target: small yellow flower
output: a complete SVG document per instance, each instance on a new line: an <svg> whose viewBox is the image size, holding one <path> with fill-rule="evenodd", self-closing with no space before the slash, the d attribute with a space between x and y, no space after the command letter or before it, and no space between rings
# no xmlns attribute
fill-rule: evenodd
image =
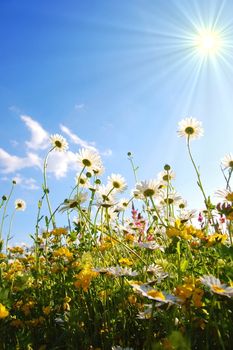
<svg viewBox="0 0 233 350"><path fill-rule="evenodd" d="M99 275L98 274L98 273L88 268L84 268L80 273L75 276L77 280L74 283L75 287L78 288L82 288L85 292L87 291L92 280L94 278Z"/></svg>
<svg viewBox="0 0 233 350"><path fill-rule="evenodd" d="M132 266L133 264L133 263L130 259L126 258L121 258L120 260L119 258L119 262L121 265L128 266Z"/></svg>
<svg viewBox="0 0 233 350"><path fill-rule="evenodd" d="M137 302L137 297L136 296L132 294L133 295L129 295L128 298L128 300L130 304L135 305Z"/></svg>
<svg viewBox="0 0 233 350"><path fill-rule="evenodd" d="M53 253L55 257L65 257L69 260L71 260L73 258L73 254L69 251L69 249L65 247L61 247L54 251L54 253Z"/></svg>
<svg viewBox="0 0 233 350"><path fill-rule="evenodd" d="M61 227L59 228L54 228L51 232L52 235L57 236L66 235L68 231L67 228L63 228Z"/></svg>
<svg viewBox="0 0 233 350"><path fill-rule="evenodd" d="M227 235L225 234L216 233L206 237L207 239L207 246L211 246L218 243L224 243L227 239Z"/></svg>
<svg viewBox="0 0 233 350"><path fill-rule="evenodd" d="M19 319L13 319L11 322L11 326L18 328L22 327L23 325L23 321Z"/></svg>
<svg viewBox="0 0 233 350"><path fill-rule="evenodd" d="M160 291L155 290L151 290L147 292L147 295L159 300L165 300L166 298L162 292Z"/></svg>
<svg viewBox="0 0 233 350"><path fill-rule="evenodd" d="M49 315L51 312L51 307L50 306L46 306L42 308L42 310L45 315Z"/></svg>
<svg viewBox="0 0 233 350"><path fill-rule="evenodd" d="M8 317L9 313L9 312L4 305L0 303L0 319L2 319Z"/></svg>

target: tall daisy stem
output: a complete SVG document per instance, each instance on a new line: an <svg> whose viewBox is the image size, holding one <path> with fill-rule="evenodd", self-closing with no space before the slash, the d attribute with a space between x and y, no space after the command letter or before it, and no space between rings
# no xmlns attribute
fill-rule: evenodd
<svg viewBox="0 0 233 350"><path fill-rule="evenodd" d="M2 233L5 217L6 217L6 212L9 201L13 192L14 187L16 183L13 179L12 184L12 185L9 195L6 200L5 203L4 207L3 212L1 223L0 230L0 245L1 247ZM1 248L0 250L1 252Z"/></svg>
<svg viewBox="0 0 233 350"><path fill-rule="evenodd" d="M204 198L204 202L207 210L209 219L211 219L211 220L214 226L214 220L212 215L210 206L210 202L205 193L202 183L199 171L196 165L191 152L190 145L190 136L188 136L187 141L187 145L188 151L190 158L195 170L197 177L198 180L197 183L201 191Z"/></svg>
<svg viewBox="0 0 233 350"><path fill-rule="evenodd" d="M54 147L50 149L44 161L43 172L43 180L44 178L43 188L45 195L47 203L50 216L50 217L52 221L53 228L55 228L56 227L55 218L53 214L53 213L50 202L49 197L49 190L47 186L47 170L48 158L52 150L54 150L55 147Z"/></svg>

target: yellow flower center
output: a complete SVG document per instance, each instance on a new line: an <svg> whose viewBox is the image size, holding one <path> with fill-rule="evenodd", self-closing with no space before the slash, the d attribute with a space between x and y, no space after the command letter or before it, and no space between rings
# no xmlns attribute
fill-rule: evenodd
<svg viewBox="0 0 233 350"><path fill-rule="evenodd" d="M62 143L58 140L55 141L55 146L58 148L62 148Z"/></svg>
<svg viewBox="0 0 233 350"><path fill-rule="evenodd" d="M145 197L152 197L155 193L156 192L152 189L148 188L149 189L146 189L143 193Z"/></svg>
<svg viewBox="0 0 233 350"><path fill-rule="evenodd" d="M91 161L87 159L83 159L82 162L84 166L90 167L92 165Z"/></svg>
<svg viewBox="0 0 233 350"><path fill-rule="evenodd" d="M156 299L166 300L164 299L166 299L163 293L159 291L153 290L151 290L147 292L147 295L152 297Z"/></svg>
<svg viewBox="0 0 233 350"><path fill-rule="evenodd" d="M225 290L217 285L212 285L212 290L217 293L224 293Z"/></svg>
<svg viewBox="0 0 233 350"><path fill-rule="evenodd" d="M227 200L233 202L233 192L231 192L227 194L226 197Z"/></svg>
<svg viewBox="0 0 233 350"><path fill-rule="evenodd" d="M185 128L185 133L189 135L192 135L194 132L195 131L193 127L189 126Z"/></svg>

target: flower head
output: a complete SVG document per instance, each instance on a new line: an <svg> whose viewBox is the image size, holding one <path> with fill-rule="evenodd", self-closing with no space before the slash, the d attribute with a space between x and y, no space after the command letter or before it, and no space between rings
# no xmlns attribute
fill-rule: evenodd
<svg viewBox="0 0 233 350"><path fill-rule="evenodd" d="M232 203L233 201L233 192L229 190L225 189L220 189L222 190L218 190L215 192L216 196L220 197L223 201L223 202L228 203Z"/></svg>
<svg viewBox="0 0 233 350"><path fill-rule="evenodd" d="M226 284L222 284L219 279L211 275L205 275L201 278L200 279L201 283L210 288L213 293L229 297L233 297L233 287L227 286Z"/></svg>
<svg viewBox="0 0 233 350"><path fill-rule="evenodd" d="M111 191L111 189L108 184L107 186L104 185L100 185L97 190L97 203L98 205L102 205L104 207L110 207L115 205L116 203L114 195Z"/></svg>
<svg viewBox="0 0 233 350"><path fill-rule="evenodd" d="M50 136L50 141L52 146L56 151L63 152L67 151L68 147L68 144L65 138L62 136L58 134L55 134Z"/></svg>
<svg viewBox="0 0 233 350"><path fill-rule="evenodd" d="M117 277L130 276L136 276L139 274L136 271L132 270L132 268L117 266L113 267L111 267L107 268L107 271L108 275L112 275Z"/></svg>
<svg viewBox="0 0 233 350"><path fill-rule="evenodd" d="M127 185L125 179L119 174L111 174L111 176L108 176L108 183L109 187L113 188L114 190L114 192L123 192L127 189Z"/></svg>
<svg viewBox="0 0 233 350"><path fill-rule="evenodd" d="M86 201L88 197L88 193L86 192L80 192L74 196L74 198L69 199L65 199L64 203L63 204L60 208L59 210L60 212L64 212L70 209L74 209L78 207Z"/></svg>
<svg viewBox="0 0 233 350"><path fill-rule="evenodd" d="M134 194L135 196L140 198L155 197L159 192L160 186L161 188L161 184L159 181L152 179L154 180L149 180L139 182L141 183L136 184L136 189L134 190Z"/></svg>
<svg viewBox="0 0 233 350"><path fill-rule="evenodd" d="M221 159L221 164L223 165L224 169L233 169L233 155L230 153L226 155Z"/></svg>
<svg viewBox="0 0 233 350"><path fill-rule="evenodd" d="M201 137L202 136L203 136L204 131L202 127L202 123L194 118L190 117L182 120L178 123L179 127L177 132L179 137L185 137L191 139L196 139Z"/></svg>
<svg viewBox="0 0 233 350"><path fill-rule="evenodd" d="M77 161L81 168L85 167L86 168L90 171L95 173L95 169L100 169L102 166L102 162L100 156L96 151L85 148L82 148L77 155Z"/></svg>
<svg viewBox="0 0 233 350"><path fill-rule="evenodd" d="M169 182L174 179L175 179L175 172L173 170L169 169L170 170L164 170L158 174L158 178L163 182L167 184Z"/></svg>
<svg viewBox="0 0 233 350"><path fill-rule="evenodd" d="M174 296L160 291L153 288L147 284L144 284L140 285L131 283L131 286L139 293L143 296L149 299L160 302L165 303L169 303L174 304L177 300L178 299Z"/></svg>
<svg viewBox="0 0 233 350"><path fill-rule="evenodd" d="M89 178L82 174L81 173L81 176L79 172L77 175L76 173L75 181L76 185L77 185L84 188L88 188L90 185L90 183Z"/></svg>
<svg viewBox="0 0 233 350"><path fill-rule="evenodd" d="M0 319L6 318L9 314L9 312L4 305L0 303Z"/></svg>
<svg viewBox="0 0 233 350"><path fill-rule="evenodd" d="M24 211L26 208L26 202L24 200L20 199L16 199L15 202L15 209L18 211Z"/></svg>
<svg viewBox="0 0 233 350"><path fill-rule="evenodd" d="M160 204L163 205L173 205L179 203L181 199L182 199L180 195L178 195L176 191L168 193L166 189L162 189L160 193Z"/></svg>

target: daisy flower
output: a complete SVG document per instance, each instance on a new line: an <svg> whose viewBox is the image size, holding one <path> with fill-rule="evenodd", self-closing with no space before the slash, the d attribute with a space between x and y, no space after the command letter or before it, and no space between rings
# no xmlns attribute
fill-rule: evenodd
<svg viewBox="0 0 233 350"><path fill-rule="evenodd" d="M75 182L77 186L78 184L80 187L87 188L90 186L90 182L88 178L84 175L81 175L80 177L80 173L78 173L75 178Z"/></svg>
<svg viewBox="0 0 233 350"><path fill-rule="evenodd" d="M85 167L91 171L95 171L93 170L98 169L102 166L102 162L100 156L97 152L86 148L82 148L77 155L77 160L78 164L82 167L81 168Z"/></svg>
<svg viewBox="0 0 233 350"><path fill-rule="evenodd" d="M68 147L68 144L65 138L62 136L58 134L55 134L50 136L50 141L52 146L56 151L63 152L67 151Z"/></svg>
<svg viewBox="0 0 233 350"><path fill-rule="evenodd" d="M116 277L131 276L137 276L138 274L137 272L132 270L132 268L117 266L113 267L111 267L107 268L107 272L109 275L118 276Z"/></svg>
<svg viewBox="0 0 233 350"><path fill-rule="evenodd" d="M161 187L161 182L158 181L154 179L152 180L141 181L140 183L136 184L136 188L134 191L134 196L137 197L141 198L154 197L157 195L158 195L160 187Z"/></svg>
<svg viewBox="0 0 233 350"><path fill-rule="evenodd" d="M182 210L182 211L179 215L179 219L181 222L182 223L186 222L196 217L197 213L196 210L189 210L185 209L187 210Z"/></svg>
<svg viewBox="0 0 233 350"><path fill-rule="evenodd" d="M170 169L171 170L164 170L158 174L158 177L160 181L166 182L166 183L171 181L171 180L175 179L175 173L174 171Z"/></svg>
<svg viewBox="0 0 233 350"><path fill-rule="evenodd" d="M67 210L76 208L85 202L87 202L86 201L88 197L88 193L86 192L81 192L77 194L74 198L70 199L66 199L63 204L59 210L61 212L67 211Z"/></svg>
<svg viewBox="0 0 233 350"><path fill-rule="evenodd" d="M177 204L179 209L186 209L188 205L187 201L182 198L181 197L180 202L179 200Z"/></svg>
<svg viewBox="0 0 233 350"><path fill-rule="evenodd" d="M139 293L143 296L151 300L158 301L158 302L174 304L177 300L178 299L174 296L170 294L168 294L164 292L159 291L154 288L153 288L147 284L137 285L139 284L133 284L132 282L131 286Z"/></svg>
<svg viewBox="0 0 233 350"><path fill-rule="evenodd" d="M233 155L230 153L228 154L221 159L221 164L223 165L224 169L230 168L228 169L233 169Z"/></svg>
<svg viewBox="0 0 233 350"><path fill-rule="evenodd" d="M204 131L202 127L202 123L194 118L190 117L182 120L178 123L179 127L177 132L179 137L185 137L191 139L196 139L201 137L202 136L203 136Z"/></svg>
<svg viewBox="0 0 233 350"><path fill-rule="evenodd" d="M222 190L217 190L215 193L216 196L220 197L223 201L223 202L228 203L232 203L233 201L233 192L229 190L225 189L220 189Z"/></svg>
<svg viewBox="0 0 233 350"><path fill-rule="evenodd" d="M178 195L176 191L169 193L168 194L166 189L164 189L160 191L160 204L163 205L174 205L180 202L181 198L182 199L180 195Z"/></svg>
<svg viewBox="0 0 233 350"><path fill-rule="evenodd" d="M24 200L20 199L16 199L15 202L15 209L18 211L24 211L26 208L26 202Z"/></svg>
<svg viewBox="0 0 233 350"><path fill-rule="evenodd" d="M111 188L107 185L99 185L99 186L96 191L97 197L97 204L106 207L110 207L115 205L116 204L116 200L113 194L112 192L111 194Z"/></svg>
<svg viewBox="0 0 233 350"><path fill-rule="evenodd" d="M204 275L200 280L202 284L210 288L211 291L216 294L223 295L229 297L233 297L233 287L227 286L226 284L222 284L219 279L211 275Z"/></svg>
<svg viewBox="0 0 233 350"><path fill-rule="evenodd" d="M97 166L93 167L93 171L94 175L99 176L103 175L103 174L105 170L104 165L103 167L102 163L98 164Z"/></svg>
<svg viewBox="0 0 233 350"><path fill-rule="evenodd" d="M111 174L111 176L108 176L108 183L109 187L114 188L115 191L118 192L123 192L127 189L127 185L125 179L119 174Z"/></svg>
<svg viewBox="0 0 233 350"><path fill-rule="evenodd" d="M116 203L115 211L120 212L120 211L124 211L128 208L130 201L130 200L126 198L122 198L122 200L121 198L117 204Z"/></svg>
<svg viewBox="0 0 233 350"><path fill-rule="evenodd" d="M163 252L164 252L164 248L160 245L158 244L154 241L149 241L145 242L135 242L135 246L137 246L141 248L144 248L150 250L159 250Z"/></svg>

